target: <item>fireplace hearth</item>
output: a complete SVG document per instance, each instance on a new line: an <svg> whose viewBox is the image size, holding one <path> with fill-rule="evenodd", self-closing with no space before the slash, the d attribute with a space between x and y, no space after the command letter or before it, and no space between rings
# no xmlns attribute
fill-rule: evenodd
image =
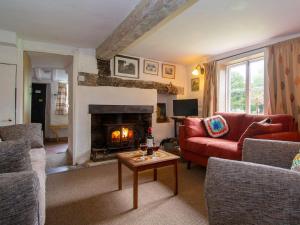
<svg viewBox="0 0 300 225"><path fill-rule="evenodd" d="M121 105L89 105L89 112L91 115L91 158L95 161L102 160L118 152L138 147L140 143L144 142L146 137L148 127L152 126L152 120L153 106Z"/></svg>

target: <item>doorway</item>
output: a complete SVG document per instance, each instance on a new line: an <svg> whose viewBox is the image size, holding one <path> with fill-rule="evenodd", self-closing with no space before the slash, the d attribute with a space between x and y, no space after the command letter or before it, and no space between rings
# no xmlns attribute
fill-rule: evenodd
<svg viewBox="0 0 300 225"><path fill-rule="evenodd" d="M69 146L68 140L69 140L69 113L69 77L72 77L73 65L73 58L72 56L38 52L25 51L23 55L24 57L24 85L24 117L25 123L38 123L42 124L46 154L46 166L48 171L54 168L64 167L72 165L72 152Z"/></svg>
<svg viewBox="0 0 300 225"><path fill-rule="evenodd" d="M34 123L38 123L42 124L42 128L44 136L45 138L45 123L46 103L46 90L47 84L44 84L32 83L32 89L31 108L31 122Z"/></svg>
<svg viewBox="0 0 300 225"><path fill-rule="evenodd" d="M2 105L2 107L0 107L0 126L3 126L12 125L16 123L16 76L17 66L12 64L0 63L0 101Z"/></svg>

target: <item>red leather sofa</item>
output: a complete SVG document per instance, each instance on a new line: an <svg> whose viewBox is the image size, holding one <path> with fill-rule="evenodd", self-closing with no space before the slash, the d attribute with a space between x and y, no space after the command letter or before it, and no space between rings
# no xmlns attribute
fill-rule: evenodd
<svg viewBox="0 0 300 225"><path fill-rule="evenodd" d="M191 162L205 166L206 166L209 157L216 157L237 160L241 160L242 156L242 148L244 139L241 137L247 128L254 122L259 122L267 118L271 118L273 124L280 124L279 130L263 133L257 133L260 135L249 136L244 138L253 138L277 140L290 141L300 141L300 136L297 130L297 126L292 116L286 115L252 115L241 113L216 113L216 115L220 115L224 117L229 127L229 131L225 136L218 138L209 137L206 131L202 118L186 118L184 121L184 125L179 126L179 142L183 157L188 161L188 167L190 167Z"/></svg>

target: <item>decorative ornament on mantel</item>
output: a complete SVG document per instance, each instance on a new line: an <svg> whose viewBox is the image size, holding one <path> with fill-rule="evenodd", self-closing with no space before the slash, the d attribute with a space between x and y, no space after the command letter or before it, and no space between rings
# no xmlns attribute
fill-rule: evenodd
<svg viewBox="0 0 300 225"><path fill-rule="evenodd" d="M86 79L83 81L78 80L78 85L83 86L103 86L124 87L131 88L152 89L156 89L159 94L179 95L183 95L184 93L184 88L182 87L176 86L171 83L167 84L158 82L150 81L137 80L127 79L118 78L116 77L104 76L97 74L93 74L80 72L78 76L82 76Z"/></svg>

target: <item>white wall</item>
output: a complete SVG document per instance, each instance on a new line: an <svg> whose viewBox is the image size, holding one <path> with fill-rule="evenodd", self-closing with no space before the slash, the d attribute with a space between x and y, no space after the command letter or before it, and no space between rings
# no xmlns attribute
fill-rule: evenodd
<svg viewBox="0 0 300 225"><path fill-rule="evenodd" d="M192 75L193 68L197 65L193 65L195 66L186 66L187 76L186 74L187 89L187 93L186 98L191 99L198 99L198 112L201 117L202 114L202 108L203 98L204 80L204 76L202 75L196 75L198 76ZM191 88L191 79L193 79L194 78L199 78L199 91L192 91Z"/></svg>
<svg viewBox="0 0 300 225"><path fill-rule="evenodd" d="M149 90L134 88L112 87L93 87L79 86L77 92L77 96L76 103L81 106L78 108L76 118L75 120L79 128L75 138L76 143L77 147L76 158L76 163L83 163L90 159L91 145L91 116L88 112L88 104L97 104L120 105L124 104L127 105L154 105L154 111L152 119L154 134L157 132L156 116L157 90Z"/></svg>

